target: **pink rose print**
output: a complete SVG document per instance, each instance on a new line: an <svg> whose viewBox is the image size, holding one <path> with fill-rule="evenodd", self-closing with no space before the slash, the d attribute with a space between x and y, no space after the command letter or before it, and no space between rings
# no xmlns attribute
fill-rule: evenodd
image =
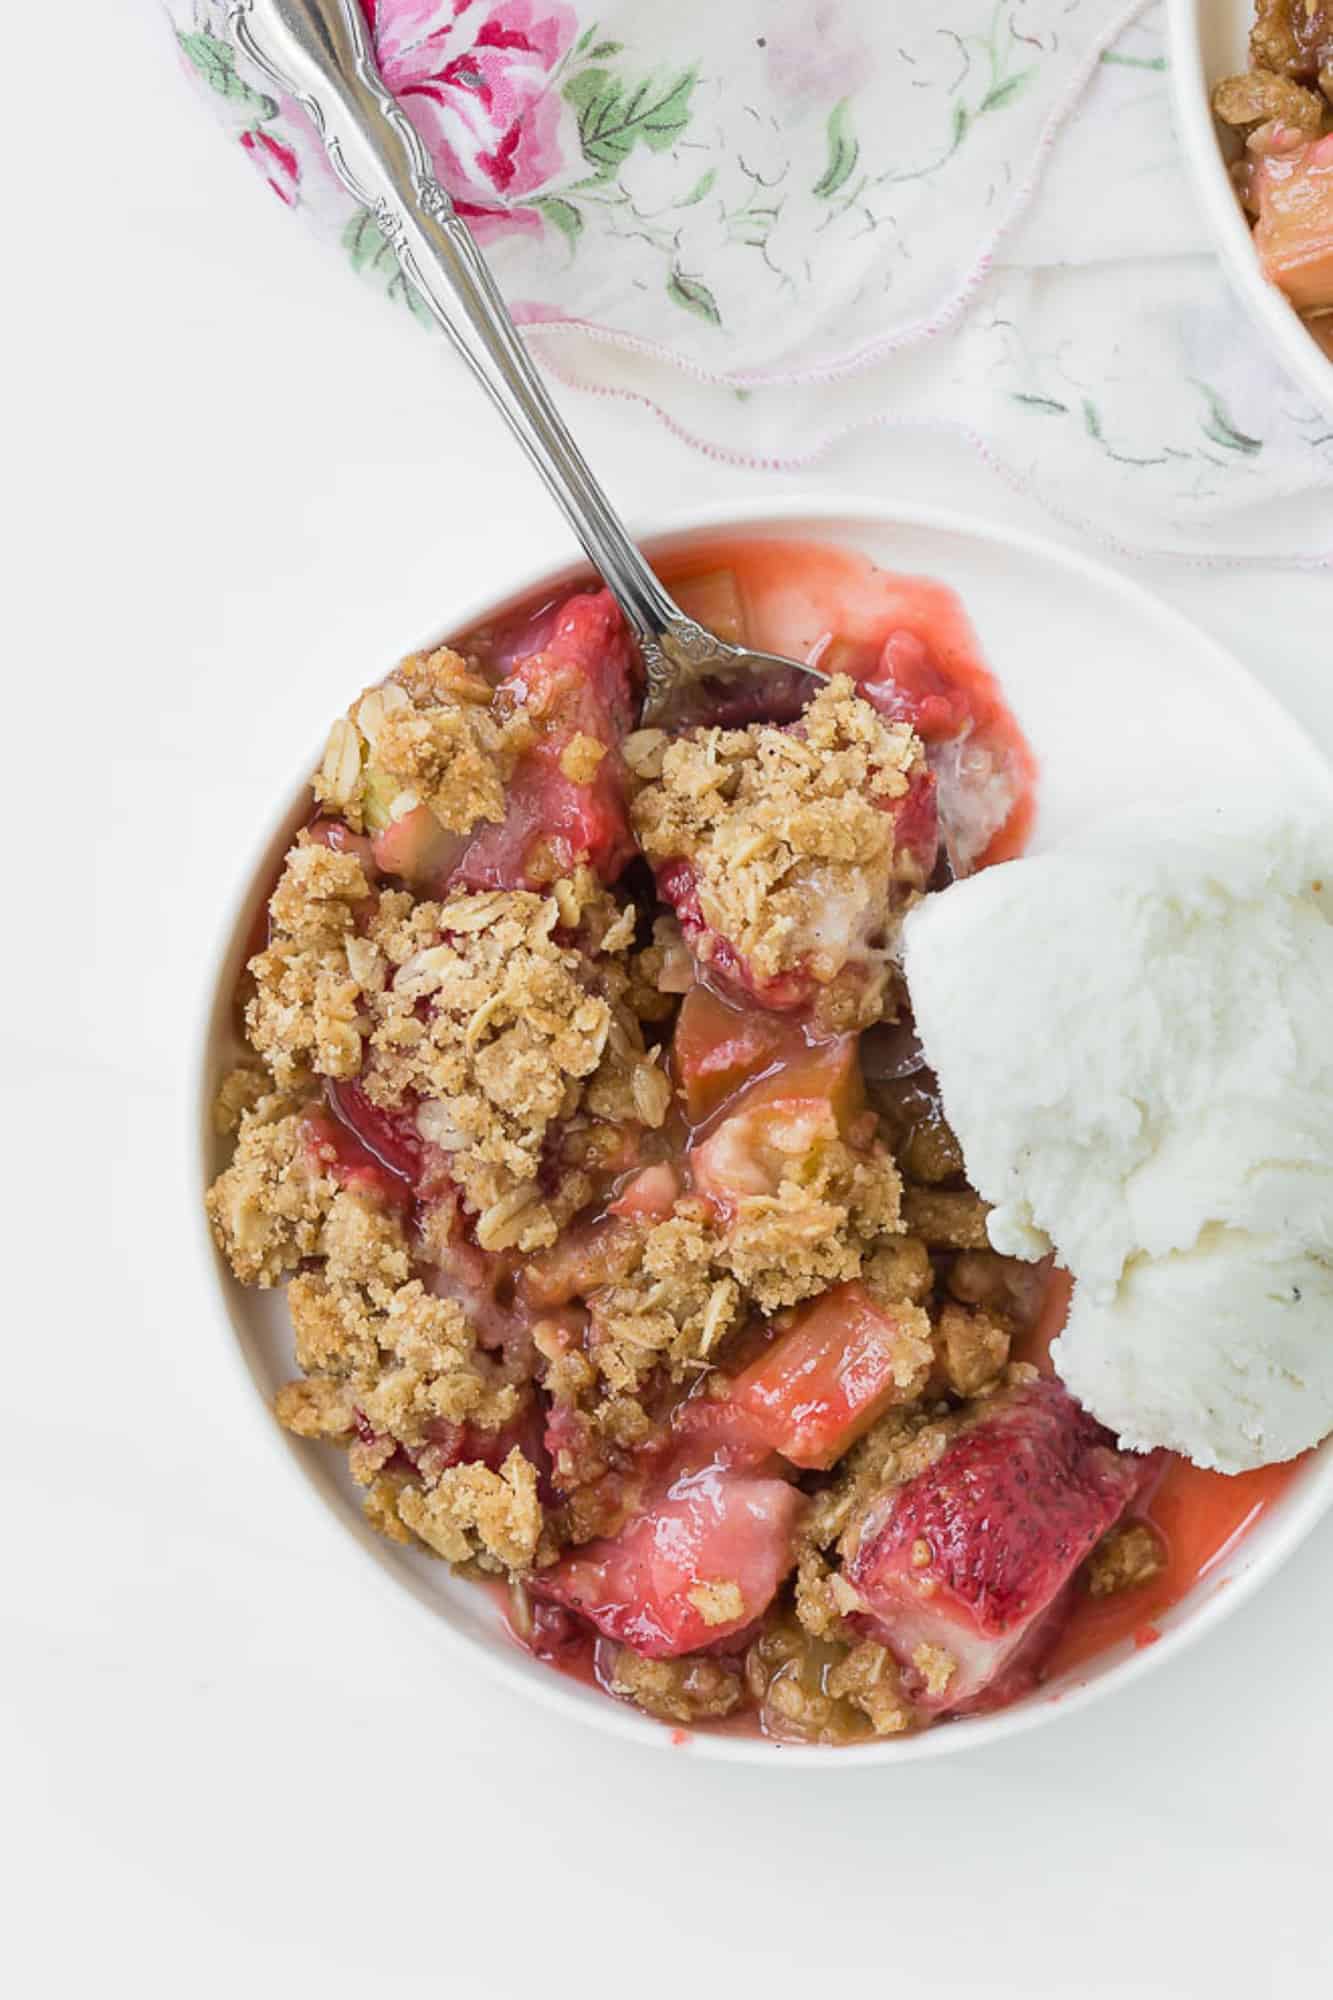
<svg viewBox="0 0 1333 2000"><path fill-rule="evenodd" d="M558 141L559 99L547 89L553 70L569 48L577 22L569 7L547 0L360 0L373 33L382 74L427 144L438 176L480 240L512 228L540 228L541 217L521 202L548 182L562 164Z"/></svg>
<svg viewBox="0 0 1333 2000"><path fill-rule="evenodd" d="M240 136L240 143L269 186L287 206L296 206L299 198L300 167L295 151L261 128L245 130Z"/></svg>

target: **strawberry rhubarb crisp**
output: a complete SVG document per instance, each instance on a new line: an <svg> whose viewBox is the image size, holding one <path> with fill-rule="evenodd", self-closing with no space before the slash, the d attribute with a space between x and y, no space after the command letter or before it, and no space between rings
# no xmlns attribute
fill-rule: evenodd
<svg viewBox="0 0 1333 2000"><path fill-rule="evenodd" d="M409 659L336 722L237 997L245 1057L220 1086L216 1115L234 1150L206 1198L217 1241L243 1284L287 1287L296 1364L275 1411L289 1431L341 1447L377 1530L508 1588L512 1632L535 1653L678 1725L752 1716L774 1736L824 1742L894 1734L1003 1702L1031 1687L1079 1596L1133 1588L1158 1565L1152 1529L1126 1518L1145 1475L1057 1384L1015 1356L1041 1311L1046 1273L997 1256L915 1044L897 950L903 914L944 875L937 776L978 715L902 632L856 646L796 723L695 728L675 737L636 728L638 663L609 597L582 591L510 628ZM991 798L1000 766L980 756Z"/></svg>

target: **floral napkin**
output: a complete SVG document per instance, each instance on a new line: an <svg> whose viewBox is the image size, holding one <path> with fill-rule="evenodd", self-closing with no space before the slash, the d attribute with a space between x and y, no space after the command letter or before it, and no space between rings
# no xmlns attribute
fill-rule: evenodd
<svg viewBox="0 0 1333 2000"><path fill-rule="evenodd" d="M1333 563L1333 423L1281 375L1219 273L1175 151L1159 8L1091 0L411 0L361 0L387 81L416 124L544 365L579 387L641 400L688 441L713 455L784 469L806 464L848 431L928 426L957 433L1055 514L1121 549L1214 558ZM300 107L273 96L227 41L225 0L167 0L182 56L273 193L319 228L354 270L426 319L371 219L341 190Z"/></svg>

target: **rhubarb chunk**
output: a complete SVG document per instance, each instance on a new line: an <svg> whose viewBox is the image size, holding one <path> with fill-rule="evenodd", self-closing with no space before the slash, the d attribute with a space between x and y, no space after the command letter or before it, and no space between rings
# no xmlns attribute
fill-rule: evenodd
<svg viewBox="0 0 1333 2000"><path fill-rule="evenodd" d="M732 1006L702 986L693 986L682 1001L673 1040L673 1062L688 1116L694 1123L704 1119L751 1078L805 1053L807 1045L799 1029L780 1017L755 1009Z"/></svg>
<svg viewBox="0 0 1333 2000"><path fill-rule="evenodd" d="M1143 1481L1146 1463L1115 1450L1111 1437L1055 1381L1030 1381L996 1398L979 1420L958 1432L935 1464L906 1483L877 1495L848 1537L843 1574L860 1601L851 1622L891 1650L904 1673L904 1683L919 1708L936 1713L974 1708L1016 1694L1014 1668L1033 1678L1048 1643L1055 1643L1074 1572L1126 1509Z"/></svg>
<svg viewBox="0 0 1333 2000"><path fill-rule="evenodd" d="M806 1180L813 1178L819 1163L815 1152L842 1141L865 1104L855 1038L843 1036L813 1047L804 1046L799 1060L788 1061L757 1077L688 1157L695 1187L721 1210L732 1210L744 1196L773 1193L794 1163L801 1163Z"/></svg>
<svg viewBox="0 0 1333 2000"><path fill-rule="evenodd" d="M829 1467L889 1408L915 1400L924 1390L933 1362L930 1323L923 1310L909 1305L879 1306L860 1283L851 1282L835 1287L793 1314L791 1327L733 1383L729 1399L751 1419L758 1435L794 1465L814 1469Z"/></svg>
<svg viewBox="0 0 1333 2000"><path fill-rule="evenodd" d="M1267 156L1257 163L1249 187L1258 212L1255 241L1266 276L1284 292L1296 309L1307 312L1333 307L1333 137L1333 133L1293 152Z"/></svg>

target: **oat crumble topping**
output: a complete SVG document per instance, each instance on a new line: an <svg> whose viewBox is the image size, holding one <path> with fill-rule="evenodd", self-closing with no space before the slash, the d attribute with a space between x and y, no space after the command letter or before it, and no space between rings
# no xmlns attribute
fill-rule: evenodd
<svg viewBox="0 0 1333 2000"><path fill-rule="evenodd" d="M270 1288L317 1250L323 1224L337 1187L310 1155L300 1118L291 1112L271 1119L266 1113L267 1104L283 1102L277 1095L242 1113L232 1162L207 1191L207 1210L214 1233L240 1281Z"/></svg>
<svg viewBox="0 0 1333 2000"><path fill-rule="evenodd" d="M384 988L373 1000L364 1087L372 1101L389 1106L414 1101L418 1132L449 1155L449 1172L480 1219L482 1247L533 1249L555 1240L563 1215L537 1184L547 1130L585 1107L595 1118L661 1119L660 1073L646 1053L639 1024L625 1003L627 936L611 925L592 951L561 943L562 901L577 920L588 913L578 885L565 883L546 897L523 891L457 892L439 903L385 896L369 932L387 967ZM572 1213L592 1191L576 1183Z"/></svg>
<svg viewBox="0 0 1333 2000"><path fill-rule="evenodd" d="M1088 1561L1085 1572L1087 1587L1094 1597L1104 1597L1137 1587L1161 1574L1166 1565L1166 1553L1161 1538L1153 1527L1142 1521L1129 1521L1116 1528L1101 1542Z"/></svg>
<svg viewBox="0 0 1333 2000"><path fill-rule="evenodd" d="M346 715L333 724L312 788L319 804L343 817L354 830L378 830L423 803L444 830L465 834L480 822L500 822L505 813L505 789L518 758L533 740L532 726L520 709L502 722L492 713L492 689L449 647L409 657L384 684L367 691Z"/></svg>
<svg viewBox="0 0 1333 2000"><path fill-rule="evenodd" d="M433 1551L455 1563L473 1558L485 1570L520 1572L532 1565L542 1532L542 1511L538 1500L536 1471L520 1449L512 1449L498 1473L481 1464L459 1464L442 1473L437 1484L426 1490L406 1486L398 1498L398 1515Z"/></svg>
<svg viewBox="0 0 1333 2000"><path fill-rule="evenodd" d="M304 833L291 851L269 905L270 944L249 963L255 989L245 1013L251 1047L267 1061L278 1084L293 1085L308 1068L335 1079L355 1075L362 1061L362 1036L366 1023L361 976L354 970L356 915L371 893L359 858L313 842Z"/></svg>
<svg viewBox="0 0 1333 2000"><path fill-rule="evenodd" d="M647 731L629 745L630 766L643 781L633 803L633 823L644 852L654 864L687 861L693 869L705 931L693 948L707 961L722 938L766 981L807 966L821 985L832 983L852 959L874 969L859 1010L865 1022L881 1012L887 976L887 937L875 938L921 883L914 857L896 849L894 818L884 807L903 797L923 765L921 745L908 726L886 723L842 675L820 690L797 729L705 729L666 744Z"/></svg>
<svg viewBox="0 0 1333 2000"><path fill-rule="evenodd" d="M921 1676L927 1691L932 1696L939 1696L946 1692L957 1670L958 1663L954 1656L943 1648L927 1643L923 1643L914 1649L911 1662Z"/></svg>
<svg viewBox="0 0 1333 2000"><path fill-rule="evenodd" d="M719 1661L702 1655L679 1660L650 1660L625 1647L618 1651L610 1678L612 1690L658 1718L680 1724L719 1719L733 1713L744 1697L741 1677Z"/></svg>

